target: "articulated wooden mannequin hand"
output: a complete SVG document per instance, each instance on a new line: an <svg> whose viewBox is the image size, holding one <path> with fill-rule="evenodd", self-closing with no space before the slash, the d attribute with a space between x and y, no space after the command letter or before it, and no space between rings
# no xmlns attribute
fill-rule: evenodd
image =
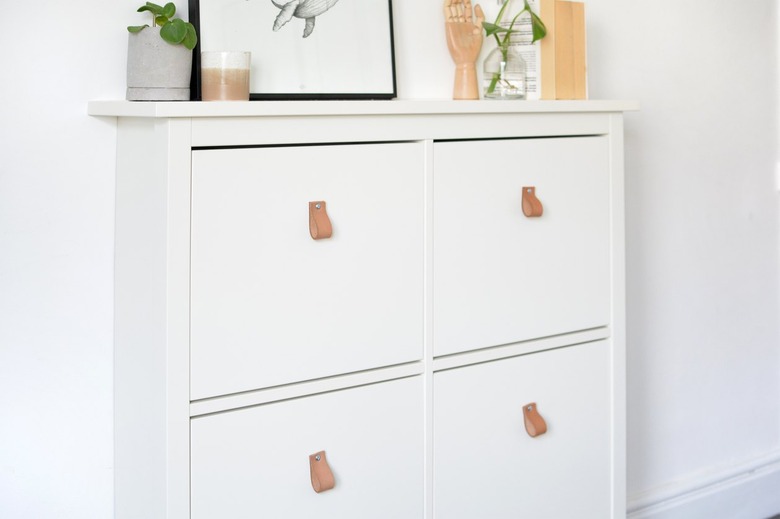
<svg viewBox="0 0 780 519"><path fill-rule="evenodd" d="M484 14L479 4L474 7L474 16L476 20L472 22L472 9L471 0L444 0L445 29L448 47L452 58L456 65L453 99L479 99L479 94L475 64L480 52L483 40L482 31L482 23L484 19Z"/></svg>

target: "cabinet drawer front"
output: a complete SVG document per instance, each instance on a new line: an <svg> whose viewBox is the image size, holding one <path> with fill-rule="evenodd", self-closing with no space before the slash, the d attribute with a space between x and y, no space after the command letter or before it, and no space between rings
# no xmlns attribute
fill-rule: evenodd
<svg viewBox="0 0 780 519"><path fill-rule="evenodd" d="M423 422L422 383L420 377L410 378L199 418L192 419L192 518L197 519L283 517L350 519L379 518L421 518L423 514ZM335 478L335 488L318 494L313 490L310 478L308 456L323 450Z"/></svg>
<svg viewBox="0 0 780 519"><path fill-rule="evenodd" d="M606 325L609 318L609 180L608 141L606 137L563 138L435 143L434 159L434 354L438 356ZM542 217L525 217L522 208L522 187L533 186L543 206Z"/></svg>
<svg viewBox="0 0 780 519"><path fill-rule="evenodd" d="M191 326L191 397L196 399L412 361L421 358L423 330L423 177L424 157L421 143L381 144L215 150L193 151ZM309 201L325 201L333 230L331 238L314 240L309 233Z"/></svg>
<svg viewBox="0 0 780 519"><path fill-rule="evenodd" d="M610 443L609 344L601 341L438 373L434 377L434 501L435 517L445 519L488 517L496 519L521 517L557 519L567 517L610 518ZM532 438L524 428L523 405L534 402L547 425L547 432Z"/></svg>

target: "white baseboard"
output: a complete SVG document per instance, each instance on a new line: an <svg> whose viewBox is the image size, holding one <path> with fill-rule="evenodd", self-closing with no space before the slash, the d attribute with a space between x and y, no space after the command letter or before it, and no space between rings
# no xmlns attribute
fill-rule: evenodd
<svg viewBox="0 0 780 519"><path fill-rule="evenodd" d="M628 510L628 519L764 519L780 513L780 451L773 451L759 458L733 465L727 469L694 476L639 495L629 497Z"/></svg>

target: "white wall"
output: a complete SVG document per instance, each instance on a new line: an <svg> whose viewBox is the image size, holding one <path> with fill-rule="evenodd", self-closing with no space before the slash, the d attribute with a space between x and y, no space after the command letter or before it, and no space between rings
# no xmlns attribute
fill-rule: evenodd
<svg viewBox="0 0 780 519"><path fill-rule="evenodd" d="M722 0L666 3L625 0L588 0L591 98L639 98L643 111L626 116L629 336L629 497L638 514L676 509L673 496L740 473L774 468L780 446L780 342L778 326L778 195L773 176L778 153L777 22L775 2L748 0L736 4ZM112 516L112 244L115 131L112 121L86 117L87 99L124 97L125 25L138 21L133 9L142 2L83 0L78 7L52 0L39 1L35 23L9 23L0 34L0 70L0 255L0 518L106 518ZM444 43L439 0L394 0L400 97L449 97L453 71ZM733 484L721 495L721 517L759 517L771 507L774 492L754 492L751 506L736 513L729 507L746 496ZM24 2L4 5L4 18L23 21L30 15Z"/></svg>
<svg viewBox="0 0 780 519"><path fill-rule="evenodd" d="M780 341L778 319L778 195L772 174L777 153L776 3L756 0L741 3L737 10L728 1L680 2L660 10L657 3L590 0L591 87L594 94L605 97L624 96L641 100L642 113L628 115L626 125L629 382L629 498L633 507L642 507L735 475L735 466L746 472L779 461L780 423L779 407ZM719 509L715 517L761 517L762 510L744 511ZM780 498L773 497L766 512L780 513Z"/></svg>
<svg viewBox="0 0 780 519"><path fill-rule="evenodd" d="M29 3L3 2L3 20L14 20L0 36L0 161L0 518L103 518L112 517L112 350L113 172L116 135L113 124L85 116L87 98L123 95L126 37L122 32L133 2L88 0L77 4L43 0L31 14Z"/></svg>

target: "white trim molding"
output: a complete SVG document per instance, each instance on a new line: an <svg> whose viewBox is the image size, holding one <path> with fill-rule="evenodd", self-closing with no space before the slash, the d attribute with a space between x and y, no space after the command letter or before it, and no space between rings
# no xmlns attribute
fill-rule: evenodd
<svg viewBox="0 0 780 519"><path fill-rule="evenodd" d="M780 486L780 450L775 450L756 458L749 459L723 468L695 474L666 485L629 497L628 508L628 519L693 519L697 518L762 519L780 513L780 495L777 491Z"/></svg>

